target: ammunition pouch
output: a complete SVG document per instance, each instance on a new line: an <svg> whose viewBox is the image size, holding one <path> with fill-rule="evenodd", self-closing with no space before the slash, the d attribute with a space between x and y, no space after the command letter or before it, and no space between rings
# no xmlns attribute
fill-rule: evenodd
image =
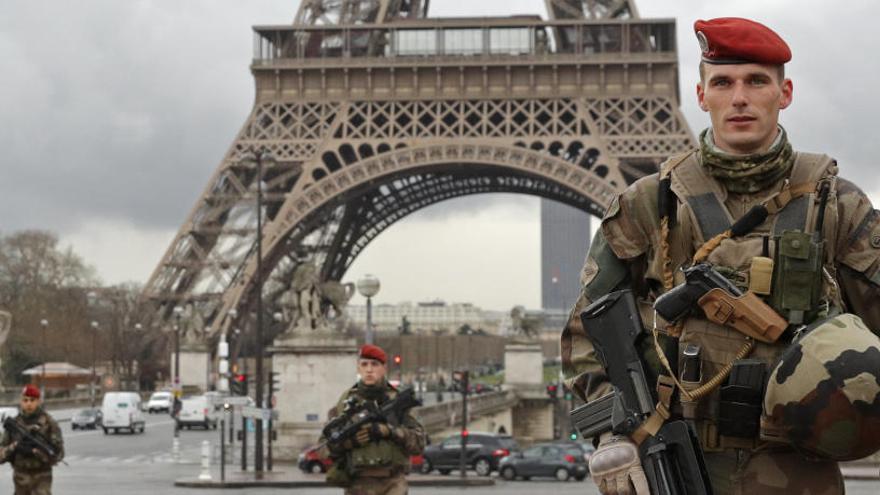
<svg viewBox="0 0 880 495"><path fill-rule="evenodd" d="M766 443L757 436L753 438L743 438L721 435L715 422L707 420L696 423L701 446L704 452L721 452L733 449L739 449L753 451L762 447Z"/></svg>
<svg viewBox="0 0 880 495"><path fill-rule="evenodd" d="M720 389L720 395L718 423L718 431L720 435L739 438L753 439L759 436L760 430L760 422L764 392L764 378L766 374L766 366L764 362L754 359L744 359L735 362L726 382Z"/></svg>
<svg viewBox="0 0 880 495"><path fill-rule="evenodd" d="M777 237L773 277L773 289L768 303L791 324L809 323L818 313L823 286L822 271L825 240L818 240L817 236L798 231L785 231L781 236Z"/></svg>
<svg viewBox="0 0 880 495"><path fill-rule="evenodd" d="M350 453L351 467L358 475L361 470L405 465L408 460L399 447L389 440L381 440L377 442L369 442L367 445L353 449Z"/></svg>

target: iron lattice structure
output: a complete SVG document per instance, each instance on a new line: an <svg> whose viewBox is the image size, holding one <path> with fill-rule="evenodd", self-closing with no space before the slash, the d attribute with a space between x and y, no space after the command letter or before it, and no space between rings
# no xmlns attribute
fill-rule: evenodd
<svg viewBox="0 0 880 495"><path fill-rule="evenodd" d="M600 215L614 194L632 181L655 170L662 159L695 144L679 108L674 19L640 19L631 0L546 0L550 20L535 17L428 19L427 0L304 0L292 26L254 26L255 52L251 69L255 78L256 98L253 110L147 284L144 294L162 319L169 320L173 306L193 304L215 333L232 323L225 316L232 307L245 314L254 295L257 170L241 159L249 151L269 150L277 160L264 170L263 291L269 303L289 286L292 270L303 261L316 263L324 280L339 280L368 243L396 221L417 210L446 199L477 193L511 192L542 196Z"/></svg>

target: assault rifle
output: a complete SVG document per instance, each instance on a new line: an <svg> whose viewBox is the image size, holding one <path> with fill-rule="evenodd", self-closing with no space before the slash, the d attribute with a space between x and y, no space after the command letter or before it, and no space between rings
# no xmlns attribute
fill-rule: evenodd
<svg viewBox="0 0 880 495"><path fill-rule="evenodd" d="M581 313L582 322L613 387L613 392L570 411L572 422L584 439L594 437L606 432L627 436L632 435L655 411L655 404L635 342L644 332L636 301L629 289L610 293L594 302ZM649 483L651 495L709 495L713 494L700 445L692 426L682 420L665 421L655 435L647 437L639 446L639 455Z"/></svg>
<svg viewBox="0 0 880 495"><path fill-rule="evenodd" d="M57 462L58 454L58 450L39 433L29 431L17 422L11 417L6 417L3 422L3 427L5 431L9 433L12 439L16 444L15 453L33 455L33 449L40 451L48 457L52 463Z"/></svg>
<svg viewBox="0 0 880 495"><path fill-rule="evenodd" d="M407 388L400 391L395 398L384 403L380 406L376 401L362 401L349 399L346 403L343 413L330 421L323 430L323 435L328 445L338 446L347 439L353 438L364 425L374 422L386 423L396 427L407 410L422 404L416 397L413 388Z"/></svg>

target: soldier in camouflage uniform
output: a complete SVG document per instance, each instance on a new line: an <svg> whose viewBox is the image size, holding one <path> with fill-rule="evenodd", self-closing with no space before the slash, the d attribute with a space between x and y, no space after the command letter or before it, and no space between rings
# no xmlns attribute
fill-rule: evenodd
<svg viewBox="0 0 880 495"><path fill-rule="evenodd" d="M345 486L346 495L402 495L409 492L405 475L409 469L409 456L423 453L425 442L424 429L408 410L397 426L377 422L366 425L351 439L338 446L329 446L330 456L334 463L327 475L329 483ZM395 397L398 391L385 380L387 355L381 348L368 344L361 347L357 367L360 379L356 385L344 392L336 407L329 414L331 419L343 413L346 401L353 397L365 401L375 401L380 404Z"/></svg>
<svg viewBox="0 0 880 495"><path fill-rule="evenodd" d="M763 404L757 404L761 432L750 439L719 434L720 393L717 387L688 405L683 403L680 383L669 405L672 415L692 420L701 443L715 494L754 494L777 493L842 494L844 489L837 461L868 455L880 448L880 303L880 215L859 187L837 176L837 163L827 156L793 151L777 115L792 102L792 82L785 78L784 65L792 56L786 43L768 27L745 19L721 18L694 24L703 53L697 95L701 109L709 113L712 127L700 134L699 148L665 161L658 173L638 180L612 201L592 244L581 275L583 290L562 333L562 363L569 386L587 402L610 392L610 385L578 315L592 302L613 290L632 289L647 329L656 328L658 336L646 335L640 346L645 364L654 375L681 375L659 359L660 351L674 362L688 343L701 346L702 383L713 377L725 378L725 365L746 357L764 362L768 372ZM651 308L657 297L685 281L681 269L705 261L742 290L755 293L790 324L780 341L769 343L754 340L729 326L712 323L698 308L676 325L663 321ZM602 438L591 462L594 480L604 494L648 493L647 483L632 439L608 435ZM736 222L758 205L766 211L767 218L745 232L736 230Z"/></svg>
<svg viewBox="0 0 880 495"><path fill-rule="evenodd" d="M34 449L29 453L22 452L21 449L16 450L18 439L14 439L8 431L4 432L3 438L0 442L0 463L11 462L13 469L13 478L15 489L15 495L51 495L52 466L61 461L64 455L62 433L57 423L41 408L40 393L39 389L32 385L27 385L22 392L20 407L20 413L14 420L26 429L41 436L51 444L57 452L57 457L51 459L41 451Z"/></svg>

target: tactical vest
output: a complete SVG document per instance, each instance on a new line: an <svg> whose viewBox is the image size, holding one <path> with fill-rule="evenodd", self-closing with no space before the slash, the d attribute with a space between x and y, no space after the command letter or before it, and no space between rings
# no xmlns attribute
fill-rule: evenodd
<svg viewBox="0 0 880 495"><path fill-rule="evenodd" d="M837 164L826 155L797 153L789 179L772 188L750 196L749 207L764 202L785 188L804 190L805 183L815 185L810 191L792 199L745 236L724 239L705 260L744 291L750 288L753 260L759 256L776 260L771 293L763 298L792 323L811 318L828 307L842 307L839 291L831 281L834 276L834 240L837 234L837 204L834 183ZM661 166L661 177L669 177L671 193L677 198L673 225L668 234L668 257L676 286L684 281L680 267L690 264L692 257L708 240L729 229L736 220L725 205L726 193L718 182L709 175L699 161L695 152L670 158ZM723 366L734 361L746 342L746 337L734 329L713 323L701 316L689 316L680 328L679 356L688 344L698 344L702 350L702 376L706 379L715 376ZM719 440L713 430L718 413L719 393L718 388L695 404L686 404L697 423L704 446L709 451L726 447L751 447L738 441ZM809 237L816 225L820 209L819 185L827 181L829 190L825 202L821 236L822 253L810 252ZM757 342L749 357L762 360L769 368L785 348L785 343L769 344ZM649 258L647 278L662 282L665 267L663 251L657 248ZM794 294L799 285L814 284L821 307L808 307L810 297L786 297L781 284ZM785 311L781 306L798 308ZM823 276L823 267L828 276Z"/></svg>
<svg viewBox="0 0 880 495"><path fill-rule="evenodd" d="M373 468L406 468L409 464L409 459L398 445L388 439L384 439L377 442L371 442L365 446L354 448L348 453L347 466L352 477L356 477L361 470ZM357 388L353 387L343 395L337 406L337 413L341 413L345 401L352 395L357 395ZM398 392L388 385L387 396L389 400L394 398Z"/></svg>
<svg viewBox="0 0 880 495"><path fill-rule="evenodd" d="M15 418L15 421L28 430L33 430L41 435L50 442L55 443L51 433L51 425L49 415L41 409L31 417L26 418L21 414ZM15 471L28 472L46 471L51 470L52 466L51 462L46 462L36 455L32 454L26 454L19 452L13 453L12 465Z"/></svg>

